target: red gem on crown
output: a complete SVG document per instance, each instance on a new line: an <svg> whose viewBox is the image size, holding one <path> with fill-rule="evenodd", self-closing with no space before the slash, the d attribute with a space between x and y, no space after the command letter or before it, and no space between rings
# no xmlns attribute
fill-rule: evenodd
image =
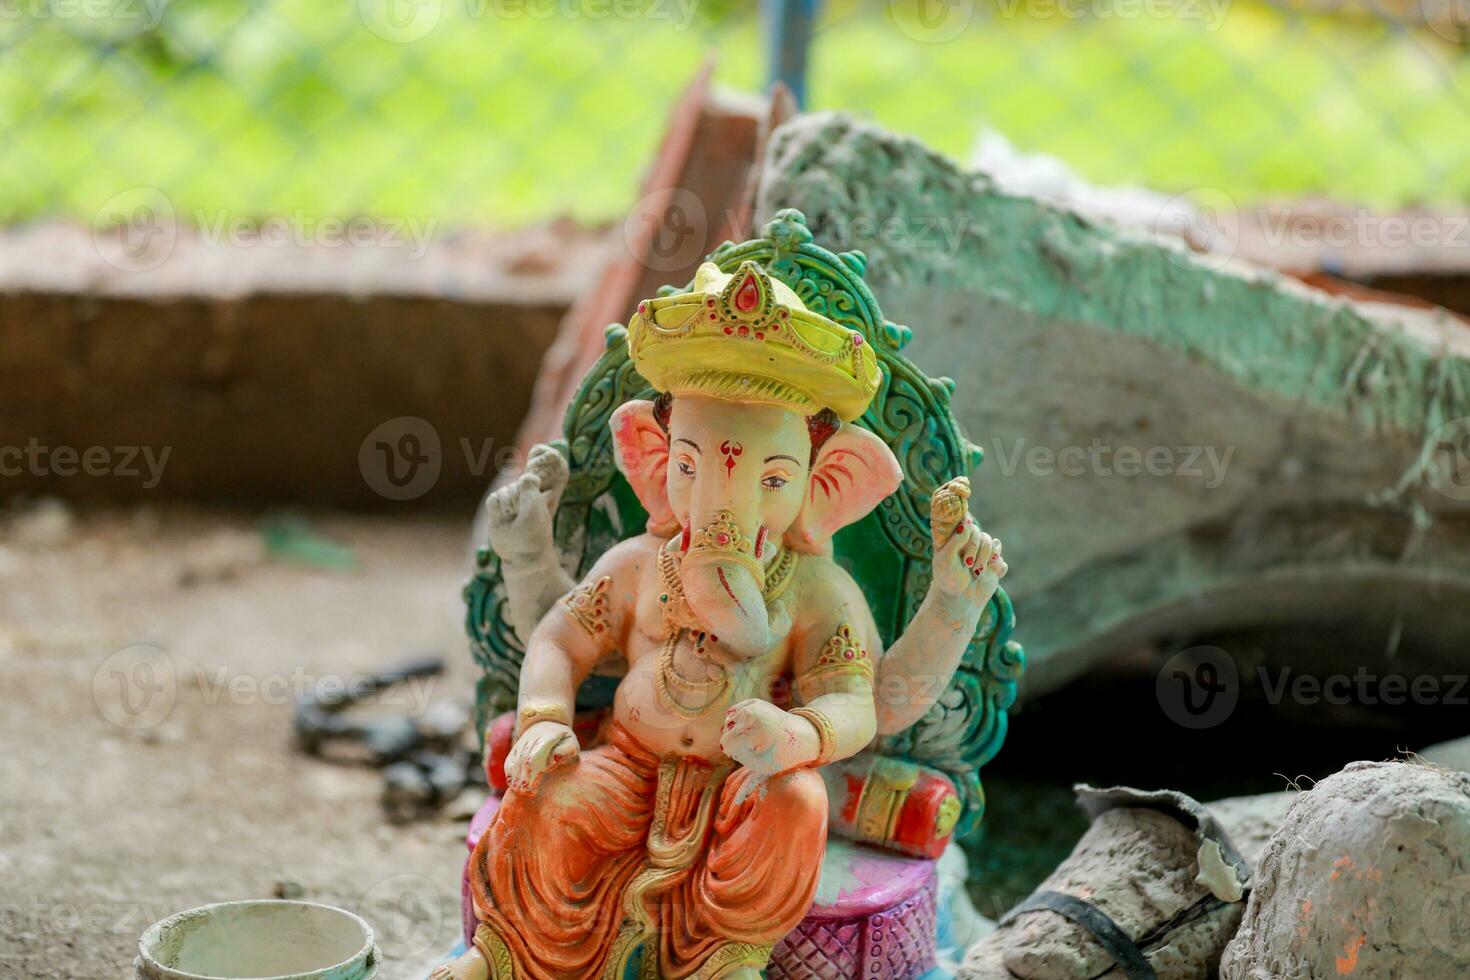
<svg viewBox="0 0 1470 980"><path fill-rule="evenodd" d="M734 297L734 304L737 310L744 313L754 312L759 303L759 290L754 276L748 273Z"/></svg>

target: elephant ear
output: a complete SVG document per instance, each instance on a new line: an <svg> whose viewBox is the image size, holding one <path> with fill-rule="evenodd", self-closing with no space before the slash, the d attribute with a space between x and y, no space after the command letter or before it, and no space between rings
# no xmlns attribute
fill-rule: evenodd
<svg viewBox="0 0 1470 980"><path fill-rule="evenodd" d="M652 533L670 533L678 527L667 497L667 472L669 460L669 437L656 420L653 401L632 399L615 410L610 419L617 467L627 480L649 516L647 528Z"/></svg>
<svg viewBox="0 0 1470 980"><path fill-rule="evenodd" d="M803 508L786 536L787 545L799 551L821 554L830 553L832 536L840 529L861 519L902 484L903 476L899 463L886 443L870 431L846 422L823 446L814 463Z"/></svg>

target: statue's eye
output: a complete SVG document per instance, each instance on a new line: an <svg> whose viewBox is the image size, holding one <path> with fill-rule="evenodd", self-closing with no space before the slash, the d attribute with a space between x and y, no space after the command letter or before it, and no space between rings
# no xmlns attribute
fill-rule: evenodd
<svg viewBox="0 0 1470 980"><path fill-rule="evenodd" d="M683 475L691 478L694 474L694 468L689 462L683 459L676 460L677 470Z"/></svg>
<svg viewBox="0 0 1470 980"><path fill-rule="evenodd" d="M774 490L778 490L786 486L789 480L781 475L771 475L766 477L762 481L762 485L768 489Z"/></svg>

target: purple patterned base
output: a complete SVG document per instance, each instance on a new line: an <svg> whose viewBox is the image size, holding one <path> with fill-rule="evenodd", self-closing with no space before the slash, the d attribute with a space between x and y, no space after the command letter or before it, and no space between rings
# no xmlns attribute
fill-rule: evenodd
<svg viewBox="0 0 1470 980"><path fill-rule="evenodd" d="M914 980L935 967L936 949L937 906L935 865L933 861L900 857L833 839L824 863L822 889L810 915L774 949L767 977L777 980ZM840 889L836 899L823 902L823 893L833 878L854 884L856 888ZM881 868L888 872L882 888L860 883Z"/></svg>
<svg viewBox="0 0 1470 980"><path fill-rule="evenodd" d="M766 976L772 980L916 980L936 966L937 878L934 860L905 857L834 838L828 844L816 899L808 917L774 948ZM500 804L493 795L472 821L466 843L472 850ZM476 923L470 901L467 867L462 892L466 944L471 943Z"/></svg>

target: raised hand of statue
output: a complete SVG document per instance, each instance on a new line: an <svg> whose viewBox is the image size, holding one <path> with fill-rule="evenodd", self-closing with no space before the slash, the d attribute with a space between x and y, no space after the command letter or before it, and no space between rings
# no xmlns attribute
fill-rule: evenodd
<svg viewBox="0 0 1470 980"><path fill-rule="evenodd" d="M958 477L936 490L931 499L931 525L934 547L932 574L933 587L940 595L961 601L969 608L978 610L990 600L1008 569L1001 553L1001 542L982 531L968 510L971 488L967 477Z"/></svg>
<svg viewBox="0 0 1470 980"><path fill-rule="evenodd" d="M575 761L579 753L579 742L570 726L551 721L540 721L527 728L516 741L506 759L505 771L509 788L520 793L532 793L542 775L554 767Z"/></svg>
<svg viewBox="0 0 1470 980"><path fill-rule="evenodd" d="M552 520L569 476L568 464L561 453L551 446L538 443L530 452L525 472L515 481L493 492L486 501L491 546L504 562L525 564L542 560L555 553Z"/></svg>
<svg viewBox="0 0 1470 980"><path fill-rule="evenodd" d="M935 551L933 559L933 588L946 596L961 600L969 606L982 607L990 600L1008 569L1001 552L1001 542L981 530L970 514L966 513L947 542Z"/></svg>

